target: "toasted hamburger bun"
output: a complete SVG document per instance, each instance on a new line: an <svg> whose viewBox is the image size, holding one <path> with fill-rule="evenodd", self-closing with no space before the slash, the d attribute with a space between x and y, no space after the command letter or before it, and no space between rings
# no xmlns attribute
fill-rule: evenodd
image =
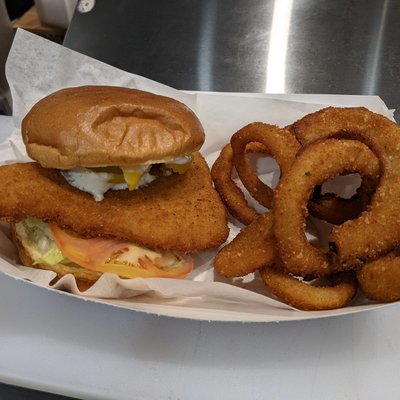
<svg viewBox="0 0 400 400"><path fill-rule="evenodd" d="M173 99L134 89L109 86L83 86L59 90L36 103L22 121L22 135L29 156L46 168L67 169L81 167L128 166L142 164L151 164L171 161L181 156L198 151L204 142L204 133L201 123L192 111L185 105Z"/></svg>

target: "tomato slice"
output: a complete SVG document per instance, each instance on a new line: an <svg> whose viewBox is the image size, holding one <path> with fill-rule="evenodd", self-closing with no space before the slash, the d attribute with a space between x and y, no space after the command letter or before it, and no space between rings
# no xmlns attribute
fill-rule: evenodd
<svg viewBox="0 0 400 400"><path fill-rule="evenodd" d="M74 263L82 267L100 272L105 272L114 273L124 278L149 277L183 278L191 272L193 268L193 260L188 257L182 257L168 253L162 255L153 251L125 241L103 238L83 238L59 228L57 225L50 223L49 225L56 243L65 257Z"/></svg>

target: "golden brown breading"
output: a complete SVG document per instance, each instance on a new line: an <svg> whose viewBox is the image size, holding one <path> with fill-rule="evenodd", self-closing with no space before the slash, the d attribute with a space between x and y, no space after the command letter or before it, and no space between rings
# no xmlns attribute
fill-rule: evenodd
<svg viewBox="0 0 400 400"><path fill-rule="evenodd" d="M315 217L335 225L339 225L348 220L356 218L364 211L368 202L367 194L363 191L360 196L358 193L350 198L342 198L332 193L320 194L316 196L313 196L313 200L308 203L308 212Z"/></svg>
<svg viewBox="0 0 400 400"><path fill-rule="evenodd" d="M228 277L235 277L244 276L262 267L274 265L276 254L272 232L272 228L273 220L271 211L261 215L247 226L242 229L236 237L219 251L215 258L214 263L215 270L223 276Z"/></svg>
<svg viewBox="0 0 400 400"><path fill-rule="evenodd" d="M297 276L323 276L347 267L333 264L331 253L327 253L325 249L317 248L310 243L304 231L305 223L308 212L307 204L315 187L325 181L343 173L359 172L363 176L374 176L377 166L371 163L371 151L367 146L360 142L352 140L327 139L323 141L313 143L307 146L297 158L292 167L281 179L275 191L273 214L273 227L278 253L282 267L285 271Z"/></svg>
<svg viewBox="0 0 400 400"><path fill-rule="evenodd" d="M246 225L250 224L255 219L258 217L259 213L249 205L242 190L238 187L232 178L233 167L234 169L232 158L233 155L230 143L222 149L218 157L211 168L211 173L215 187L231 215L239 221ZM258 145L258 143L252 143L245 149L251 152L250 148ZM261 152L262 148L258 151Z"/></svg>
<svg viewBox="0 0 400 400"><path fill-rule="evenodd" d="M331 247L336 253L341 262L351 267L376 258L386 253L400 244L400 197L398 192L400 177L400 128L397 124L385 117L371 112L365 108L340 108L328 107L305 117L293 125L297 139L305 146L315 141L328 137L337 137L361 140L371 148L379 160L381 171L380 181L369 207L359 218L348 221L333 229L331 237Z"/></svg>
<svg viewBox="0 0 400 400"><path fill-rule="evenodd" d="M311 311L333 309L343 307L350 302L355 295L357 290L357 283L353 271L347 271L332 275L328 277L329 284L318 286L299 280L293 276L273 267L265 267L260 270L260 274L263 281L266 286L276 297L298 309Z"/></svg>
<svg viewBox="0 0 400 400"><path fill-rule="evenodd" d="M61 227L70 229L81 235L92 237L99 236L114 237L131 241L151 248L186 253L194 253L207 250L220 245L226 240L228 233L226 210L213 187L208 167L201 154L195 154L193 165L185 174L158 178L148 186L131 192L127 190L107 192L103 201L99 202L94 201L91 195L70 186L57 170L43 168L37 163L14 164L0 167L0 219L14 221L32 217L48 222L53 222Z"/></svg>
<svg viewBox="0 0 400 400"><path fill-rule="evenodd" d="M392 302L400 300L400 256L396 256L394 252L391 253L371 262L365 264L361 269L357 271L357 279L361 289L366 297L372 300L383 302Z"/></svg>
<svg viewBox="0 0 400 400"><path fill-rule="evenodd" d="M274 190L261 180L246 159L246 147L248 143L255 142L260 143L265 147L265 151L273 157L277 162L280 168L281 176L283 176L290 168L301 146L295 137L288 131L281 129L274 125L267 124L260 122L256 122L247 125L235 133L231 138L231 143L233 154L233 163L243 184L255 200L268 209L272 207L273 202Z"/></svg>

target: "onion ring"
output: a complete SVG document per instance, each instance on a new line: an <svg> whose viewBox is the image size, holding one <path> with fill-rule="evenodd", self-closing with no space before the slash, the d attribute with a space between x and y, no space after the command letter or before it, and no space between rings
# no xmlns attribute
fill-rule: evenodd
<svg viewBox="0 0 400 400"><path fill-rule="evenodd" d="M228 277L235 277L244 276L264 266L273 265L275 261L275 248L272 233L272 212L263 213L249 225L242 229L235 238L218 252L214 260L214 266L216 271L223 276Z"/></svg>
<svg viewBox="0 0 400 400"><path fill-rule="evenodd" d="M272 267L265 267L260 270L260 274L265 285L274 295L286 303L298 309L312 311L334 309L345 306L355 296L357 289L357 283L353 271L340 272L327 278L331 285L318 286L314 286L285 273Z"/></svg>
<svg viewBox="0 0 400 400"><path fill-rule="evenodd" d="M214 182L214 186L231 215L246 226L259 216L258 212L249 206L244 194L232 179L233 166L232 157L232 149L230 144L226 144L211 168L211 175ZM264 146L256 143L250 143L246 148L246 152L259 153L265 152Z"/></svg>
<svg viewBox="0 0 400 400"><path fill-rule="evenodd" d="M370 201L376 185L370 185L369 179L364 178L362 184L358 189L355 195L348 199L340 197L332 193L320 194L319 188L314 190L312 197L312 201L309 202L308 209L310 214L315 217L326 221L335 225L339 225L348 220L357 218L366 208ZM378 166L377 160L372 161Z"/></svg>
<svg viewBox="0 0 400 400"><path fill-rule="evenodd" d="M392 302L400 300L400 257L395 255L394 253L389 253L389 254L366 264L356 273L357 279L360 287L365 296L370 299L381 302Z"/></svg>
<svg viewBox="0 0 400 400"><path fill-rule="evenodd" d="M372 195L375 191L379 180L380 171L379 166L376 160L372 160L372 158L376 158L375 154L371 154L371 162L377 165L376 179L372 180L363 179L361 185L358 189L356 194L350 199L345 199L330 193L323 195L321 193L321 187L316 188L309 206L309 210L310 214L317 218L324 220L335 225L339 225L348 220L357 218L370 202ZM325 131L319 131L320 137L312 130L307 129L308 124L307 121L311 114L291 125L287 128L304 146L311 142L325 138Z"/></svg>
<svg viewBox="0 0 400 400"><path fill-rule="evenodd" d="M277 162L280 168L282 177L288 171L292 164L300 147L301 147L296 138L288 131L275 126L259 122L255 122L244 127L234 134L231 138L231 144L233 152L233 163L243 184L249 192L260 204L269 209L272 207L273 197L274 190L261 181L246 159L246 145L252 142L258 142L265 146L266 150Z"/></svg>
<svg viewBox="0 0 400 400"><path fill-rule="evenodd" d="M341 198L333 194L330 193L318 196L313 195L312 200L309 204L308 209L310 214L315 217L323 220L335 225L339 225L348 220L351 219L357 218L365 208L361 199L358 195L348 199Z"/></svg>
<svg viewBox="0 0 400 400"><path fill-rule="evenodd" d="M376 170L376 165L371 164L371 151L363 143L353 140L329 139L308 145L296 159L292 167L281 179L275 191L274 206L272 211L274 216L274 225L273 229L280 261L284 270L297 276L319 276L328 275L341 269L336 266L329 252L318 248L309 243L304 231L305 222L308 212L307 205L315 187L325 181L343 173L359 172L362 176L372 176Z"/></svg>
<svg viewBox="0 0 400 400"><path fill-rule="evenodd" d="M245 153L267 153L274 157L280 156L278 162L284 167L280 169L287 169L293 161L296 153L300 148L294 139L290 130L295 131L292 125L282 133L277 127L261 123L254 123L244 127L233 135L232 139L236 152L234 153L231 144L226 144L211 168L211 173L215 187L228 210L232 216L243 224L247 225L260 215L247 201L243 192L232 179L232 174L234 166L233 157L235 159L242 177L243 183L252 196L256 194L258 201L267 208L271 208L273 190L259 179L245 158ZM357 196L351 199L342 199L336 196L320 196L314 195L309 207L310 213L316 217L334 224L339 224L349 219L356 218L367 203L368 196ZM290 154L283 157L282 143L284 147L289 144ZM255 140L261 140L269 145L270 150L261 143ZM281 140L277 144L275 140Z"/></svg>
<svg viewBox="0 0 400 400"><path fill-rule="evenodd" d="M294 130L299 141L304 145L308 144L323 137L345 137L359 140L368 145L379 159L381 170L381 178L368 210L362 213L359 218L347 221L341 225L334 228L331 237L331 248L337 255L338 259L343 265L352 266L362 265L366 261L375 259L380 256L387 253L400 243L400 222L398 218L400 211L400 129L398 125L385 117L371 112L364 108L336 108L330 107L307 116L294 124Z"/></svg>

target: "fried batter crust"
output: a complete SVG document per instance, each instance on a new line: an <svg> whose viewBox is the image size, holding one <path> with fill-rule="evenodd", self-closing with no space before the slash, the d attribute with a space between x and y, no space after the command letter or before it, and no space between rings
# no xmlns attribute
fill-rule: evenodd
<svg viewBox="0 0 400 400"><path fill-rule="evenodd" d="M235 277L244 276L262 267L273 265L275 261L276 254L272 232L272 228L273 220L271 211L261 215L247 226L242 229L236 237L219 251L214 260L214 266L217 272L226 277Z"/></svg>
<svg viewBox="0 0 400 400"><path fill-rule="evenodd" d="M331 254L310 244L304 232L305 222L308 213L307 204L315 186L342 173L358 172L364 176L372 176L376 170L376 165L370 163L371 159L371 151L363 143L352 140L345 140L327 139L327 140L311 144L300 154L294 163L292 168L280 181L275 192L273 213L274 217L274 233L278 251L284 271L300 276L312 275L320 276L332 273L337 269L345 269L344 266L333 266Z"/></svg>
<svg viewBox="0 0 400 400"><path fill-rule="evenodd" d="M211 173L215 187L231 215L239 221L246 225L250 224L254 220L259 216L259 213L249 205L242 190L235 183L232 178L232 173L234 167L232 157L233 157L232 148L230 143L223 147L218 157L211 168ZM260 148L259 143L251 143L246 147L246 151L253 152L263 152L264 150L262 146Z"/></svg>
<svg viewBox="0 0 400 400"><path fill-rule="evenodd" d="M260 179L246 160L246 145L252 142L256 142L262 144L265 148L267 153L271 155L276 160L279 165L282 176L289 170L301 146L295 137L288 131L281 129L276 126L259 122L255 122L244 127L234 134L231 138L231 144L233 152L233 162L242 182L249 192L260 204L269 209L272 207L274 190L263 182Z"/></svg>
<svg viewBox="0 0 400 400"><path fill-rule="evenodd" d="M192 166L184 175L175 174L167 177L161 177L148 186L131 192L127 190L107 192L103 201L99 202L94 201L91 195L69 185L57 170L44 168L36 163L19 163L0 167L0 219L16 222L30 216L48 222L53 222L62 228L69 229L88 237L104 236L128 240L152 248L184 253L196 253L216 247L223 243L228 236L227 215L226 210L213 186L208 166L200 154L196 152Z"/></svg>
<svg viewBox="0 0 400 400"><path fill-rule="evenodd" d="M381 179L367 211L363 212L359 218L347 221L333 230L331 238L332 245L341 262L350 266L356 266L385 254L400 243L400 199L399 192L400 170L400 127L385 117L371 112L365 108L339 108L329 107L307 116L293 125L296 136L304 146L316 140L328 137L337 137L355 139L362 141L370 147L379 159L381 170Z"/></svg>
<svg viewBox="0 0 400 400"><path fill-rule="evenodd" d="M298 309L311 311L333 309L345 306L354 296L357 290L357 282L352 271L343 272L330 276L331 285L319 286L315 286L299 280L292 276L272 267L265 267L260 270L261 277L267 288L276 296L280 299Z"/></svg>
<svg viewBox="0 0 400 400"><path fill-rule="evenodd" d="M392 302L400 300L400 256L396 256L393 252L364 265L361 269L357 271L357 280L365 296L370 299L381 302Z"/></svg>

